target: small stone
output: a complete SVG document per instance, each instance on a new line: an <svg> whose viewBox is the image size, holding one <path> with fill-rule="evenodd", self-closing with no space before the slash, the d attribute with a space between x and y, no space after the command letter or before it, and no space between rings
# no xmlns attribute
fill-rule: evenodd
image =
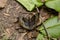
<svg viewBox="0 0 60 40"><path fill-rule="evenodd" d="M0 0L0 8L6 7L5 6L7 2L7 0Z"/></svg>

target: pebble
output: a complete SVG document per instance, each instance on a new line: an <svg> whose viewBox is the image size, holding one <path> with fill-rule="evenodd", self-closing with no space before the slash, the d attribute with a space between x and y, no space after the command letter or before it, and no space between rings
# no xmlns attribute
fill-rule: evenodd
<svg viewBox="0 0 60 40"><path fill-rule="evenodd" d="M0 8L4 8L7 2L7 0L0 0Z"/></svg>

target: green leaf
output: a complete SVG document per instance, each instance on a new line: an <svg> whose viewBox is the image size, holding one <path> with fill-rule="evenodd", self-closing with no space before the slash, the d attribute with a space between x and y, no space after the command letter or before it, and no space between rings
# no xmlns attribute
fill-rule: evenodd
<svg viewBox="0 0 60 40"><path fill-rule="evenodd" d="M48 28L49 28L55 25L59 25L60 23L60 19L58 22L58 17L56 16L54 17L53 17L44 22L45 27ZM42 30L43 28L41 24L41 28L38 30Z"/></svg>
<svg viewBox="0 0 60 40"><path fill-rule="evenodd" d="M41 34L38 35L36 40L44 40L44 36Z"/></svg>
<svg viewBox="0 0 60 40"><path fill-rule="evenodd" d="M60 0L50 0L52 1L47 1L45 4L46 6L55 10L59 12L60 12L60 7L59 3L60 5Z"/></svg>
<svg viewBox="0 0 60 40"><path fill-rule="evenodd" d="M41 34L39 34L36 39L37 40L48 40L47 37ZM53 38L53 40L57 40L57 38ZM51 40L50 38L49 40Z"/></svg>
<svg viewBox="0 0 60 40"><path fill-rule="evenodd" d="M56 26L52 26L52 27L47 29L47 31L50 37L55 38L56 38L60 37L60 25L54 25ZM46 35L46 33L43 29L41 32L45 35Z"/></svg>
<svg viewBox="0 0 60 40"><path fill-rule="evenodd" d="M47 30L50 37L56 38L60 37L60 19L58 22L58 17L54 17L52 18L51 18L44 23L45 26ZM39 30L45 35L46 35L45 31L42 25Z"/></svg>
<svg viewBox="0 0 60 40"><path fill-rule="evenodd" d="M16 0L19 2L28 10L31 11L34 7L35 6L33 2L31 1L33 0Z"/></svg>
<svg viewBox="0 0 60 40"><path fill-rule="evenodd" d="M54 1L52 0L45 0L46 2L49 1Z"/></svg>
<svg viewBox="0 0 60 40"><path fill-rule="evenodd" d="M23 5L28 11L32 11L36 5L38 7L44 4L42 3L38 0L16 0Z"/></svg>
<svg viewBox="0 0 60 40"><path fill-rule="evenodd" d="M39 7L44 4L40 1L42 0L32 0L34 4L38 7Z"/></svg>

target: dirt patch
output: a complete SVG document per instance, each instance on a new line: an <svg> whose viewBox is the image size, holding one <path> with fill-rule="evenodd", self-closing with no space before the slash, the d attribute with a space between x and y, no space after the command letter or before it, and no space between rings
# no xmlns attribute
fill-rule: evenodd
<svg viewBox="0 0 60 40"><path fill-rule="evenodd" d="M0 0L0 8L6 7L5 6L7 2L7 0Z"/></svg>
<svg viewBox="0 0 60 40"><path fill-rule="evenodd" d="M27 30L23 28L18 24L20 23L14 23L18 20L17 17L19 17L20 14L23 15L22 12L27 12L25 8L20 4L16 1L14 0L9 0L5 3L7 4L5 5L6 4L1 5L5 8L1 9L0 10L0 40L36 40L36 38L38 34L38 32L34 30L30 31ZM42 13L43 19L44 20L48 19L46 18L50 16L46 16L47 15L49 14L46 14L44 18L43 14ZM6 6L4 7L3 5L4 5ZM35 35L35 33L36 33L36 34Z"/></svg>

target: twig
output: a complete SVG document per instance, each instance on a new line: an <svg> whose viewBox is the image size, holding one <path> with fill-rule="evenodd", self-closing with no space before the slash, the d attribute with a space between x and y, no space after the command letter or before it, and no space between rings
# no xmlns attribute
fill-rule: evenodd
<svg viewBox="0 0 60 40"><path fill-rule="evenodd" d="M49 40L49 36L44 24L42 18L41 13L40 13L38 8L36 7L37 12L40 14L40 17L42 21L41 21L43 26L46 33L47 39Z"/></svg>
<svg viewBox="0 0 60 40"><path fill-rule="evenodd" d="M60 20L60 11L58 14L58 20Z"/></svg>

